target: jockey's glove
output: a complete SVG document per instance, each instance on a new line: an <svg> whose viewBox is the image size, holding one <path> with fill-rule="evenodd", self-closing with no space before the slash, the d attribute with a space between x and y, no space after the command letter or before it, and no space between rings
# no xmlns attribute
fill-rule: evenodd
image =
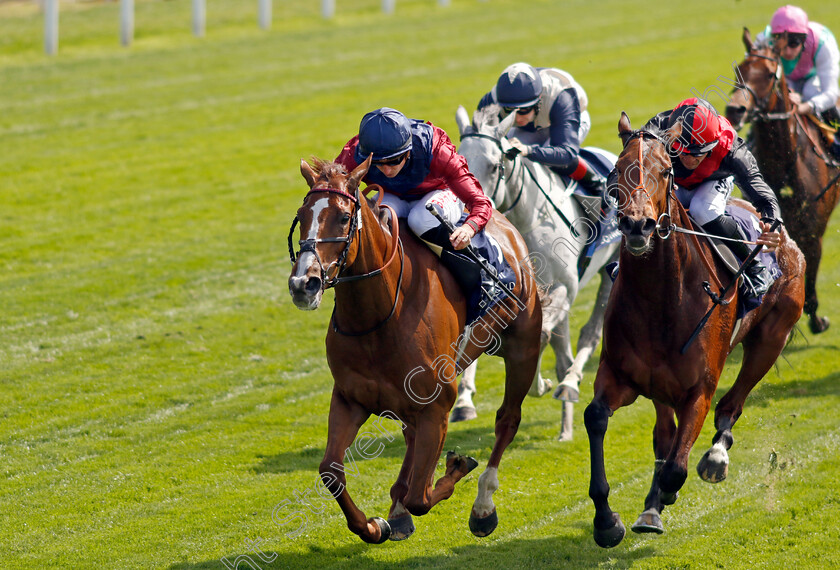
<svg viewBox="0 0 840 570"><path fill-rule="evenodd" d="M526 145L516 138L509 139L509 141L512 147L517 150L519 154L523 157L527 157L530 151L530 146Z"/></svg>

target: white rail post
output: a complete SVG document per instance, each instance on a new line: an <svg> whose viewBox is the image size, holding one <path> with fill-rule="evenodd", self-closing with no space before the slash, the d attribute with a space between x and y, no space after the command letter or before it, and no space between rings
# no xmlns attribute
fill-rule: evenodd
<svg viewBox="0 0 840 570"><path fill-rule="evenodd" d="M192 0L192 22L193 34L197 37L204 37L206 26L206 0Z"/></svg>
<svg viewBox="0 0 840 570"><path fill-rule="evenodd" d="M390 14L394 13L395 9L396 0L382 0L382 11L386 14Z"/></svg>
<svg viewBox="0 0 840 570"><path fill-rule="evenodd" d="M335 13L335 0L322 0L321 7L322 17L328 19L333 17Z"/></svg>
<svg viewBox="0 0 840 570"><path fill-rule="evenodd" d="M260 28L264 30L269 30L271 26L272 16L272 0L258 0L258 19Z"/></svg>
<svg viewBox="0 0 840 570"><path fill-rule="evenodd" d="M122 46L128 46L133 42L134 32L134 0L120 0L120 40Z"/></svg>
<svg viewBox="0 0 840 570"><path fill-rule="evenodd" d="M59 0L43 0L44 18L44 31L45 35L44 44L45 53L48 55L55 55L58 49L59 33Z"/></svg>

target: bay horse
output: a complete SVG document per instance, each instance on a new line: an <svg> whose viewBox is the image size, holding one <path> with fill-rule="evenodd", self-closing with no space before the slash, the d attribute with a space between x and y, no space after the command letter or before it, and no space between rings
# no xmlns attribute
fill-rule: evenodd
<svg viewBox="0 0 840 570"><path fill-rule="evenodd" d="M778 54L768 47L754 47L749 30L744 28L742 39L747 51L745 58L736 69L736 87L726 106L726 116L737 130L747 123L751 123L753 142L752 150L764 178L777 195L785 224L790 234L804 254L806 262L805 292L806 298L804 311L809 317L809 329L815 334L825 331L829 325L829 319L818 315L817 277L822 253L822 240L830 217L840 198L840 169L830 165L821 143L819 130L813 122L795 114Z"/></svg>
<svg viewBox="0 0 840 570"><path fill-rule="evenodd" d="M655 459L651 488L644 502L645 509L631 529L637 532L665 532L660 516L664 506L673 504L687 477L687 462L711 405L726 358L737 344L743 344L742 364L735 383L720 400L715 409L713 445L700 460L696 470L702 479L715 484L728 476L728 451L733 443L732 429L742 412L746 396L776 362L802 312L804 300L803 277L805 266L802 254L783 229L776 255L782 273L764 296L762 302L736 325L736 301L718 306L684 355L682 348L713 303L704 289L710 281L722 290L730 278L705 241L682 231L693 228L687 213L675 197L673 172L666 144L680 135L681 123L669 131L632 130L628 116L622 112L618 131L625 145L616 165L618 185L611 184L610 191L618 194L622 240L619 269L607 307L601 356L592 400L583 414L590 443L591 473L589 493L595 506L594 539L601 548L618 545L626 533L620 517L609 507L603 443L609 419L619 407L630 405L640 394L652 400L656 413L653 440Z"/></svg>
<svg viewBox="0 0 840 570"><path fill-rule="evenodd" d="M466 324L466 300L457 282L429 248L409 232L399 233L399 224L393 209L367 199L358 188L371 163L370 158L348 174L340 164L315 159L313 167L302 159L300 168L309 188L290 231L289 244L293 265L288 287L295 305L302 310L318 309L325 289L335 287L335 305L326 338L326 355L334 380L329 414L327 446L320 468L321 479L344 513L349 529L367 543L407 539L415 530L411 515L425 515L435 504L450 497L457 482L478 465L473 458L451 452L446 455L445 474L433 485L435 469L443 448L448 425L447 416L457 394L453 382L461 368L487 350L505 359L505 395L496 417L495 442L486 469L478 479L478 494L469 519L470 530L479 537L492 533L498 521L492 495L499 485L497 471L503 452L515 437L521 418L521 406L538 365L541 312L535 281L519 260L527 260L528 250L516 230L496 211L485 229L497 240L518 281L510 294L472 324L469 336L460 335ZM355 450L365 458L375 436L365 432L356 437L362 424L373 414L397 420L403 428L406 451L400 472L389 493L392 501L387 522L379 517L367 518L351 499L344 471L344 457L355 437ZM301 250L296 260L291 237L296 223L300 222Z"/></svg>
<svg viewBox="0 0 840 570"><path fill-rule="evenodd" d="M559 441L570 441L573 434L573 402L577 402L585 365L600 343L604 311L612 284L604 268L608 263L617 259L619 244L617 240L596 250L582 275L578 276L578 259L594 234L594 226L582 205L573 197L560 176L543 165L520 156L506 154L511 147L506 136L514 124L515 114L511 113L502 122L498 120L499 107L492 105L474 113L472 121L462 105L457 109L456 119L461 139L458 151L466 158L470 169L495 205L522 235L529 249L537 281L544 290L541 353L549 343L555 352L555 371L559 384L555 397L564 400ZM570 328L571 307L580 290L596 275L600 275L600 283L592 311L578 338L576 355L573 355ZM470 417L476 417L472 397L475 393L475 366L471 365L465 372L459 385L459 398L452 413L470 411ZM542 377L538 368L530 394L540 397L551 388L551 382ZM589 146L590 151L600 154L611 169L617 156Z"/></svg>

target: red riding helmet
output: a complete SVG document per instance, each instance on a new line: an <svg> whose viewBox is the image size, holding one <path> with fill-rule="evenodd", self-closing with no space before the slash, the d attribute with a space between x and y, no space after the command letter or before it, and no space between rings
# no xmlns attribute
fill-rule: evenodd
<svg viewBox="0 0 840 570"><path fill-rule="evenodd" d="M718 143L718 138L721 132L721 127L718 115L709 102L699 98L691 98L683 101L676 106L669 117L668 128L673 127L678 121L682 119L682 128L678 137L672 141L672 148L678 153L694 155L702 155L712 150Z"/></svg>

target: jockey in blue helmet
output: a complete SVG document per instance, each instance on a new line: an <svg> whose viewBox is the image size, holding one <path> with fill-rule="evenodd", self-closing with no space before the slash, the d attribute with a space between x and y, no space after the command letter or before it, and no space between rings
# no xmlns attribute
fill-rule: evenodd
<svg viewBox="0 0 840 570"><path fill-rule="evenodd" d="M678 158L672 162L677 199L690 211L693 218L709 233L734 240L726 243L739 258L744 259L751 253L746 236L736 221L724 211L735 182L744 196L753 204L760 214L762 234L756 243L762 243L772 250L779 244L780 233L768 231L772 222L782 217L776 196L763 179L754 157L726 118L719 116L711 104L701 98L690 98L679 103L675 108L664 111L651 118L645 128L655 128L664 133L679 123L680 134L670 142L670 152ZM744 269L753 287L753 294L756 298L765 293L771 283L764 278L764 267L756 258Z"/></svg>
<svg viewBox="0 0 840 570"><path fill-rule="evenodd" d="M382 203L392 207L400 218L406 218L409 228L437 254L467 291L470 287L465 283L476 270L473 260L452 251L465 248L475 234L484 228L492 215L492 206L477 180L469 170L466 162L444 131L430 123L408 118L402 113L392 108L382 107L366 114L360 123L359 134L347 142L336 160L350 172L372 155L372 166L363 179L367 183L380 185L384 191ZM440 214L454 225L458 224L465 207L470 212L465 221L451 235L425 207L429 203L434 204Z"/></svg>
<svg viewBox="0 0 840 570"><path fill-rule="evenodd" d="M587 108L588 101L585 91L568 72L553 68L535 68L528 64L520 62L511 65L503 71L492 90L483 96L478 105L478 110L494 103L501 107L500 119L516 112L515 126L508 134L511 144L532 161L542 163L558 173L579 181L581 186L593 194L601 194L606 186L604 178L597 174L591 166L579 156L580 146L589 131L591 123Z"/></svg>

